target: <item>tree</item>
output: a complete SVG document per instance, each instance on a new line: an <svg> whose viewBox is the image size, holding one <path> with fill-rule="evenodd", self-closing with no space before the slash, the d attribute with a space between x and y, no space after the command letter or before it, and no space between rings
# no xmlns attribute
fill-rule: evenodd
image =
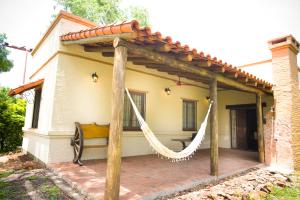
<svg viewBox="0 0 300 200"><path fill-rule="evenodd" d="M16 147L22 144L22 137L23 135L22 128L24 124L26 101L22 99L8 96L8 93L9 89L7 88L0 88L0 152L3 152L12 151L16 149Z"/></svg>
<svg viewBox="0 0 300 200"><path fill-rule="evenodd" d="M148 12L145 8L137 7L130 7L126 9L122 9L120 6L121 0L54 0L65 9L64 10L71 12L76 15L78 15L89 20L102 25L114 23L114 22L135 19L139 21L141 26L146 26L149 22L148 20L149 16Z"/></svg>
<svg viewBox="0 0 300 200"><path fill-rule="evenodd" d="M148 12L145 8L135 7L137 6L133 6L129 7L129 12L127 13L130 13L130 17L127 18L133 19L137 19L139 22L141 26L145 26L149 25L149 16Z"/></svg>
<svg viewBox="0 0 300 200"><path fill-rule="evenodd" d="M5 34L1 34L0 32L0 73L3 72L8 72L13 66L13 62L6 57L9 55L9 51L6 48L6 41L5 43L6 39L7 39Z"/></svg>

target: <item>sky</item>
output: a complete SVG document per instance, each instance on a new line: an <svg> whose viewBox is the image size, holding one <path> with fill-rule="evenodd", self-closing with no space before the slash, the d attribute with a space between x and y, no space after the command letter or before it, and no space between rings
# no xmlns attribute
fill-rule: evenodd
<svg viewBox="0 0 300 200"><path fill-rule="evenodd" d="M161 32L163 36L171 36L174 41L178 41L189 46L233 65L237 66L272 58L266 42L271 39L290 34L291 34L300 42L300 0L201 0L123 0L122 7L133 5L145 7L149 11L151 28L152 30ZM0 33L6 33L8 38L7 42L14 45L33 48L48 28L52 19L52 15L58 11L57 7L55 9L55 3L51 0L0 0ZM17 50L11 50L9 58L13 60L14 64L14 68L9 72L0 74L0 86L16 87L22 84L22 80L25 60L25 53ZM30 68L30 56L27 68Z"/></svg>

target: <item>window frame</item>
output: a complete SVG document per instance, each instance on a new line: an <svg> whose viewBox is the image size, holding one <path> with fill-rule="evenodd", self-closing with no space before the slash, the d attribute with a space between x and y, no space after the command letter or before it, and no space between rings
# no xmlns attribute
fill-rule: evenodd
<svg viewBox="0 0 300 200"><path fill-rule="evenodd" d="M187 99L182 99L182 131L197 131L197 100ZM185 121L184 118L186 115L184 115L184 109L185 103L193 103L194 109L194 118L193 127L191 128L186 128L184 122Z"/></svg>
<svg viewBox="0 0 300 200"><path fill-rule="evenodd" d="M141 113L140 111L142 117L146 120L146 92L134 90L129 90L130 95L134 94L135 95L142 95L142 101L143 99L142 106L143 104L142 108ZM133 117L135 114L130 102L130 115L129 117L131 122L130 126L125 127L124 125L124 121L123 122L123 131L141 131L141 128L139 126L137 127L132 126ZM126 91L125 94L124 101L126 97L127 99L128 97ZM124 117L123 115L123 121L124 119ZM125 111L124 114L125 116Z"/></svg>
<svg viewBox="0 0 300 200"><path fill-rule="evenodd" d="M32 117L31 128L33 129L37 129L38 127L39 118L41 102L42 100L42 87L38 87L36 88L35 89L34 99L33 108ZM37 104L36 100L37 102L37 94L39 94L39 99L38 104Z"/></svg>

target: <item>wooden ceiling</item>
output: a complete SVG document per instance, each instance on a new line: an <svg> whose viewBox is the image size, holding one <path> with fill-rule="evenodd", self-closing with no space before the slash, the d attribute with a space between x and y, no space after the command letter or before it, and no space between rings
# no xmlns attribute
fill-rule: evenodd
<svg viewBox="0 0 300 200"><path fill-rule="evenodd" d="M181 54L179 57L177 54L170 52L170 48L166 45L153 45L150 49L148 45L146 48L150 50L158 52L162 55L164 55L174 59L175 60L179 60L187 64L192 68L197 69L202 68L218 74L221 74L227 77L249 86L258 87L264 90L268 90L267 85L250 78L247 74L243 73L239 73L237 70L227 66L227 64L218 64L217 62L213 62L204 57L195 61L191 55L187 54ZM186 78L188 79L206 84L209 84L210 78L199 75L192 72L187 72L180 70L163 63L148 59L143 56L139 56L128 50L128 55L127 60L131 62L135 65L139 65L144 66L150 69L155 69L161 72L163 72L180 77ZM98 43L94 44L84 44L84 52L97 52L101 53L103 57L114 57L114 48L111 43ZM238 89L226 84L219 83L218 86L225 89Z"/></svg>

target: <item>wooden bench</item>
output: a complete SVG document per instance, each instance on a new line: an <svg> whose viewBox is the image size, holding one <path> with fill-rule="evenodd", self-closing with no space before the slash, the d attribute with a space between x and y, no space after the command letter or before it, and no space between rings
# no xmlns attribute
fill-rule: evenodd
<svg viewBox="0 0 300 200"><path fill-rule="evenodd" d="M187 147L186 142L191 142L192 140L191 136L190 138L175 139L172 139L172 141L177 141L181 143L182 145L182 150L186 148Z"/></svg>
<svg viewBox="0 0 300 200"><path fill-rule="evenodd" d="M81 158L83 150L83 149L88 148L101 148L106 147L108 146L109 132L109 124L101 125L95 124L97 123L89 124L80 124L79 122L75 122L75 133L74 135L71 139L71 146L73 146L74 156L73 163L77 163L81 166L82 165ZM106 140L106 144L100 145L84 145L84 141L88 139L93 139L96 138L105 138Z"/></svg>

